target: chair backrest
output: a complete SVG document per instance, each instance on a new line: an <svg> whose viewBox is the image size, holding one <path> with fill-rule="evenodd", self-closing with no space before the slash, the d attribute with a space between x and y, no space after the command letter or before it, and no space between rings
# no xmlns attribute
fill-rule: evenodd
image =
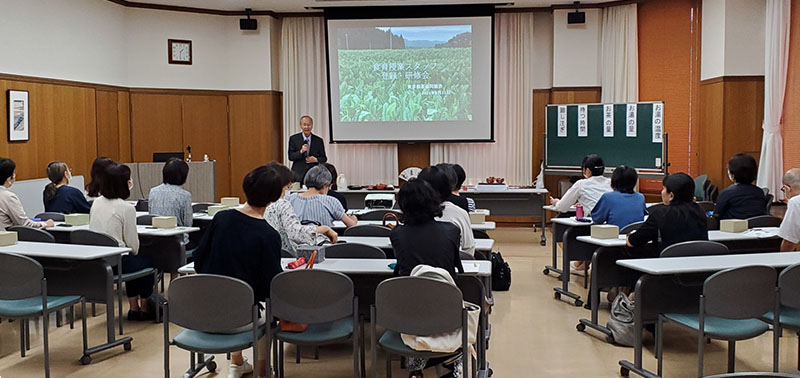
<svg viewBox="0 0 800 378"><path fill-rule="evenodd" d="M698 201L705 200L705 190L706 186L705 186L708 181L708 176L705 174L698 176L694 178L695 184L695 196Z"/></svg>
<svg viewBox="0 0 800 378"><path fill-rule="evenodd" d="M149 200L147 199L139 199L136 204L135 207L136 211L140 212L144 212L149 211Z"/></svg>
<svg viewBox="0 0 800 378"><path fill-rule="evenodd" d="M42 295L42 280L44 276L42 266L34 260L26 256L6 253L0 253L0 300L11 300L28 298Z"/></svg>
<svg viewBox="0 0 800 378"><path fill-rule="evenodd" d="M706 217L707 230L710 231L715 230L719 230L720 228L720 219L716 217L712 216L713 217Z"/></svg>
<svg viewBox="0 0 800 378"><path fill-rule="evenodd" d="M370 245L359 243L352 243L350 242L346 243L341 243L325 246L325 258L360 258L385 259L386 257L385 253L379 248Z"/></svg>
<svg viewBox="0 0 800 378"><path fill-rule="evenodd" d="M304 269L282 272L273 278L270 285L270 295L269 302L272 315L278 318L301 323L316 324L338 320L353 315L354 286L352 280L344 274L337 272L313 269Z"/></svg>
<svg viewBox="0 0 800 378"><path fill-rule="evenodd" d="M423 277L397 277L380 282L376 290L375 306L376 310L376 324L397 332L421 336L427 336L440 333L450 332L461 327L462 323L461 316L463 304L461 290L451 284Z"/></svg>
<svg viewBox="0 0 800 378"><path fill-rule="evenodd" d="M387 227L376 225L355 225L344 230L344 236L360 236L383 237L388 237L392 230Z"/></svg>
<svg viewBox="0 0 800 378"><path fill-rule="evenodd" d="M12 231L17 232L18 240L23 241L36 242L55 243L55 239L53 235L46 231L23 226L12 226L7 229L7 231Z"/></svg>
<svg viewBox="0 0 800 378"><path fill-rule="evenodd" d="M70 242L73 244L78 244L100 246L119 247L119 242L111 236L107 234L89 230L80 229L70 232Z"/></svg>
<svg viewBox="0 0 800 378"><path fill-rule="evenodd" d="M296 258L291 253L283 249L281 249L281 258Z"/></svg>
<svg viewBox="0 0 800 378"><path fill-rule="evenodd" d="M476 260L476 257L465 252L461 251L459 253L461 261L462 260Z"/></svg>
<svg viewBox="0 0 800 378"><path fill-rule="evenodd" d="M698 201L697 203L703 210L706 213L710 211L713 212L715 209L715 203L710 201Z"/></svg>
<svg viewBox="0 0 800 378"><path fill-rule="evenodd" d="M486 231L480 230L473 230L473 235L474 239L491 239L491 237Z"/></svg>
<svg viewBox="0 0 800 378"><path fill-rule="evenodd" d="M767 205L769 215L771 215L783 219L785 215L787 208L787 203L783 202L772 202Z"/></svg>
<svg viewBox="0 0 800 378"><path fill-rule="evenodd" d="M747 219L748 224L748 228L767 227L780 227L782 219L774 216L768 215L759 216L753 217Z"/></svg>
<svg viewBox="0 0 800 378"><path fill-rule="evenodd" d="M145 214L137 216L136 221L137 225L152 225L152 218L156 216L157 215L149 214Z"/></svg>
<svg viewBox="0 0 800 378"><path fill-rule="evenodd" d="M778 286L781 290L781 295L780 299L782 305L796 309L800 309L800 262L784 269L780 274L778 280Z"/></svg>
<svg viewBox="0 0 800 378"><path fill-rule="evenodd" d="M213 205L209 203L197 203L192 205L192 209L194 213L202 212L203 211L207 211L209 206Z"/></svg>
<svg viewBox="0 0 800 378"><path fill-rule="evenodd" d="M713 202L715 202L718 197L719 192L719 188L717 186L713 185L709 185L706 189L705 200Z"/></svg>
<svg viewBox="0 0 800 378"><path fill-rule="evenodd" d="M244 281L226 276L207 274L197 274L178 278L170 283L168 290L169 321L184 328L205 332L216 333L228 331L252 323L252 313L254 302L254 294L252 288Z"/></svg>
<svg viewBox="0 0 800 378"><path fill-rule="evenodd" d="M640 222L635 222L627 225L621 229L619 233L622 234L628 234L633 231L639 229L644 223L644 221L638 221Z"/></svg>
<svg viewBox="0 0 800 378"><path fill-rule="evenodd" d="M385 214L388 213L392 213L396 215L402 222L403 219L402 212L396 210L384 209L378 210L372 210L357 216L359 220L375 220L382 221Z"/></svg>
<svg viewBox="0 0 800 378"><path fill-rule="evenodd" d="M49 219L57 222L60 221L62 222L66 220L64 214L55 212L44 212L38 214L34 217L42 220L45 221Z"/></svg>
<svg viewBox="0 0 800 378"><path fill-rule="evenodd" d="M774 196L771 194L766 194L765 197L765 206L767 210L768 213L769 211L769 206L773 201L774 200ZM769 189L764 188L767 190Z"/></svg>
<svg viewBox="0 0 800 378"><path fill-rule="evenodd" d="M483 308L483 305L486 299L484 286L480 279L474 276L458 275L455 278L456 284L461 291L462 292L463 300L477 305Z"/></svg>
<svg viewBox="0 0 800 378"><path fill-rule="evenodd" d="M746 266L721 271L714 274L705 280L703 287L703 295L705 299L705 311L708 315L731 319L742 319L755 318L775 309L777 272L772 267L764 266Z"/></svg>
<svg viewBox="0 0 800 378"><path fill-rule="evenodd" d="M703 240L697 240L695 241L689 241L673 244L666 248L661 252L660 257L675 257L694 256L717 255L722 255L729 254L729 250L727 246L718 242Z"/></svg>

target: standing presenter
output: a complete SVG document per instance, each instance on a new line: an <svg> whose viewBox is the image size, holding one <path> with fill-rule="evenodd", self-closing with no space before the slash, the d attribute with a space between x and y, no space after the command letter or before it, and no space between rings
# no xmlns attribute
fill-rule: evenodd
<svg viewBox="0 0 800 378"><path fill-rule="evenodd" d="M322 138L312 134L313 124L313 120L309 115L305 115L300 118L300 127L303 132L292 135L289 139L288 154L289 158L292 162L292 169L296 179L302 184L307 171L318 164L323 164L327 162L324 144Z"/></svg>

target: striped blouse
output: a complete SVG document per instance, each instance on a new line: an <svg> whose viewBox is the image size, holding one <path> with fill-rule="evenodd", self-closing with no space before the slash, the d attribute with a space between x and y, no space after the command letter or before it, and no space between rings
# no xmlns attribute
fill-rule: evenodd
<svg viewBox="0 0 800 378"><path fill-rule="evenodd" d="M302 221L311 221L316 222L320 225L332 226L334 220L338 220L342 218L345 213L345 211L341 204L336 198L325 195L316 195L312 197L303 197L296 194L291 194L288 198L298 218Z"/></svg>

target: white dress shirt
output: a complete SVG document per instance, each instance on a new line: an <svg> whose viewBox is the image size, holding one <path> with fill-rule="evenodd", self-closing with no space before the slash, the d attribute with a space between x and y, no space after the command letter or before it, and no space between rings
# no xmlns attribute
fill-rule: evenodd
<svg viewBox="0 0 800 378"><path fill-rule="evenodd" d="M458 227L461 232L461 236L460 251L468 254L474 257L475 247L474 237L470 222L469 215L465 210L448 201L444 202L443 216L435 219L438 221L448 222Z"/></svg>
<svg viewBox="0 0 800 378"><path fill-rule="evenodd" d="M787 241L795 244L800 242L800 196L793 196L788 202L787 209L778 232L778 236Z"/></svg>
<svg viewBox="0 0 800 378"><path fill-rule="evenodd" d="M591 211L604 193L613 191L611 187L609 178L602 176L592 176L592 177L579 180L573 184L570 188L558 202L555 206L556 210L560 212L568 212L571 206L577 202L583 207L585 216L589 216Z"/></svg>

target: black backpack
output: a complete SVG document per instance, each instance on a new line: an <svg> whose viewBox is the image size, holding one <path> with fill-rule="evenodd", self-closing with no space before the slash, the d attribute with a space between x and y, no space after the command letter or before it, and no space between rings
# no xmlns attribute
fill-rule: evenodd
<svg viewBox="0 0 800 378"><path fill-rule="evenodd" d="M491 252L492 276L492 291L507 291L510 289L511 281L511 270L509 264L505 262L500 252Z"/></svg>

